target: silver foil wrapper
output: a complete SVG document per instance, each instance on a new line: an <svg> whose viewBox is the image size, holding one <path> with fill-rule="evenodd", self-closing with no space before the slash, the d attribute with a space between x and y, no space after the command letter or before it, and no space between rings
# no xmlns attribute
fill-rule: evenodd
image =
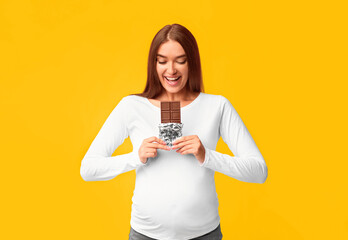
<svg viewBox="0 0 348 240"><path fill-rule="evenodd" d="M160 123L159 126L159 138L165 141L167 145L167 146L172 147L173 145L172 143L178 138L182 137L182 133L183 123Z"/></svg>

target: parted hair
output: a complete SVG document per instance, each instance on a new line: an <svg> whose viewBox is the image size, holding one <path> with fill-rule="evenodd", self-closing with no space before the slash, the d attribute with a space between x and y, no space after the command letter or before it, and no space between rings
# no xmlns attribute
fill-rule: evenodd
<svg viewBox="0 0 348 240"><path fill-rule="evenodd" d="M153 39L150 48L148 58L147 75L147 79L145 88L142 93L130 94L145 97L150 99L156 97L161 94L164 89L159 79L156 68L157 56L158 50L162 44L170 40L177 41L183 48L187 57L188 67L188 80L186 84L186 89L190 92L204 92L204 88L203 84L202 75L201 64L198 46L196 41L194 37L190 31L182 25L178 24L165 25L161 30L159 30Z"/></svg>

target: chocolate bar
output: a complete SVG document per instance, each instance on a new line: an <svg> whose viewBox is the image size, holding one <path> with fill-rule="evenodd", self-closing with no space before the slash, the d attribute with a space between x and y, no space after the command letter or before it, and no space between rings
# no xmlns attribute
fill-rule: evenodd
<svg viewBox="0 0 348 240"><path fill-rule="evenodd" d="M165 141L167 145L171 147L172 146L172 142L181 137L182 135L182 131L183 123L181 123L181 114L180 101L163 101L165 102L161 102L161 122L159 125L159 138Z"/></svg>
<svg viewBox="0 0 348 240"><path fill-rule="evenodd" d="M180 101L163 101L165 102L161 102L161 123L181 123L180 106Z"/></svg>

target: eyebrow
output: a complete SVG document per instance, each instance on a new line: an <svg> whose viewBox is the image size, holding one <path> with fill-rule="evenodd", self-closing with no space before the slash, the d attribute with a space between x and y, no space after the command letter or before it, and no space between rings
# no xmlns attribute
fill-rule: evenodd
<svg viewBox="0 0 348 240"><path fill-rule="evenodd" d="M176 58L186 57L186 54L182 54L184 55L177 56ZM159 54L156 55L162 57L164 58L168 58L166 56Z"/></svg>

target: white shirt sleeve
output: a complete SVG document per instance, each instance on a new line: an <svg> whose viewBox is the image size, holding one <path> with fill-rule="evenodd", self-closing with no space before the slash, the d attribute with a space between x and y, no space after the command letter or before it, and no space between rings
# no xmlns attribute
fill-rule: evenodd
<svg viewBox="0 0 348 240"><path fill-rule="evenodd" d="M121 145L128 136L128 133L126 124L127 108L125 98L123 98L111 113L95 138L84 157L81 163L80 174L85 181L103 181L112 179L122 173L135 169L142 165L146 165L141 162L137 152L131 152L123 155L111 156L120 144Z"/></svg>
<svg viewBox="0 0 348 240"><path fill-rule="evenodd" d="M222 115L219 130L220 130L220 134L223 140L228 146L235 156L233 157L227 154L223 154L205 147L205 159L202 165L200 166L209 168L244 182L264 183L268 175L268 168L261 154L249 132L238 114L230 102L223 96L221 96Z"/></svg>

